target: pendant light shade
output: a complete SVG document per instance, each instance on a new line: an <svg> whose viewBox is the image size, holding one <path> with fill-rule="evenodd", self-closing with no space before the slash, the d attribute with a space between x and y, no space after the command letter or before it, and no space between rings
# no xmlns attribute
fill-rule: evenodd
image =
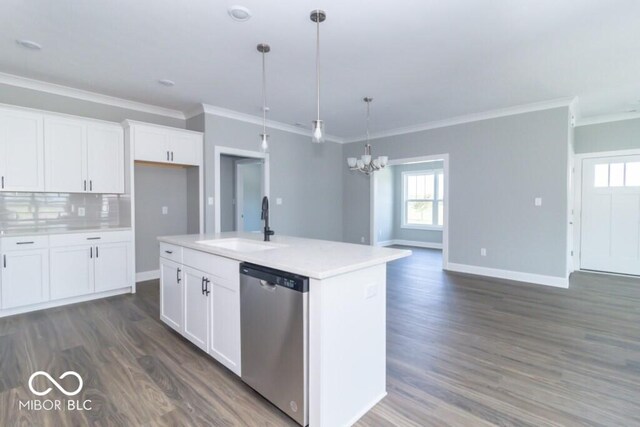
<svg viewBox="0 0 640 427"><path fill-rule="evenodd" d="M262 152L267 152L269 148L268 143L269 136L266 132L266 114L268 110L266 103L266 77L265 54L270 52L270 45L262 43L257 45L257 49L262 55L262 99L263 103L262 107L263 117L263 131L260 135L260 148Z"/></svg>
<svg viewBox="0 0 640 427"><path fill-rule="evenodd" d="M326 13L321 10L313 10L310 15L310 20L316 23L317 31L316 56L316 94L317 118L312 123L312 143L323 143L325 138L324 124L320 117L320 23L326 19Z"/></svg>

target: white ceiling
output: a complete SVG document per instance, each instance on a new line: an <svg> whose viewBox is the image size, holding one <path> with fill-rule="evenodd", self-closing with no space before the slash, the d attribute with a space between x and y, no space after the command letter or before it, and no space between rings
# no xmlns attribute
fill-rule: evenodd
<svg viewBox="0 0 640 427"><path fill-rule="evenodd" d="M578 95L582 117L623 112L640 107L640 2L635 0L314 0L231 0L113 0L91 1L63 0L4 0L0 20L0 71L188 112L202 102L250 114L260 115L261 58L255 47L258 42L269 42L273 51L267 55L269 118L280 122L309 124L315 114L315 26L309 19L309 12L317 7L327 11L327 21L321 25L322 113L329 134L347 138L363 134L365 105L360 98L372 95L372 131L381 131L496 109ZM241 3L253 12L252 20L241 24L228 18L227 6ZM15 44L20 37L42 43L43 51L31 51ZM172 89L157 84L158 79L172 79L177 83Z"/></svg>

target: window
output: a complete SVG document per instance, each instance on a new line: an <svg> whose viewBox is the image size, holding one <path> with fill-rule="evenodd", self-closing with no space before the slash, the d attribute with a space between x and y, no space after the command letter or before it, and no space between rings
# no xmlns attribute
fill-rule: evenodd
<svg viewBox="0 0 640 427"><path fill-rule="evenodd" d="M402 221L402 227L409 228L440 229L443 225L444 215L444 179L442 170L430 170L426 171L402 172L403 192Z"/></svg>
<svg viewBox="0 0 640 427"><path fill-rule="evenodd" d="M595 165L594 176L594 187L598 188L613 187L621 187L640 186L640 162L616 162L599 164Z"/></svg>

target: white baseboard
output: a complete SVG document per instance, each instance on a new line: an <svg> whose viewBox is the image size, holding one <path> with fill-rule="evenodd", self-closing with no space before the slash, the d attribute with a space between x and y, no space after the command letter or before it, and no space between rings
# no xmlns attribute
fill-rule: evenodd
<svg viewBox="0 0 640 427"><path fill-rule="evenodd" d="M136 282L141 282L151 280L159 279L160 277L160 270L154 270L150 271L140 272L136 273Z"/></svg>
<svg viewBox="0 0 640 427"><path fill-rule="evenodd" d="M520 282L530 283L555 287L564 288L569 288L569 283L568 278L553 276L549 276L529 273L506 270L455 263L449 262L445 269L450 271L504 279Z"/></svg>
<svg viewBox="0 0 640 427"><path fill-rule="evenodd" d="M389 240L376 243L377 246L385 246L398 245L418 247L424 248L435 249L442 249L442 243L430 242L415 241L396 239L392 239L394 240Z"/></svg>

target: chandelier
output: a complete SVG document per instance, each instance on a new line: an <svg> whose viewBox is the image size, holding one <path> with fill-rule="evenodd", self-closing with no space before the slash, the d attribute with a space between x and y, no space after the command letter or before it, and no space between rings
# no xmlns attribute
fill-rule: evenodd
<svg viewBox="0 0 640 427"><path fill-rule="evenodd" d="M367 104L366 135L365 154L359 159L355 157L351 157L347 158L347 163L350 170L355 171L359 171L369 176L372 173L385 167L388 162L388 156L380 156L375 159L372 158L371 151L371 146L369 142L370 104L374 98L366 97L362 99Z"/></svg>

